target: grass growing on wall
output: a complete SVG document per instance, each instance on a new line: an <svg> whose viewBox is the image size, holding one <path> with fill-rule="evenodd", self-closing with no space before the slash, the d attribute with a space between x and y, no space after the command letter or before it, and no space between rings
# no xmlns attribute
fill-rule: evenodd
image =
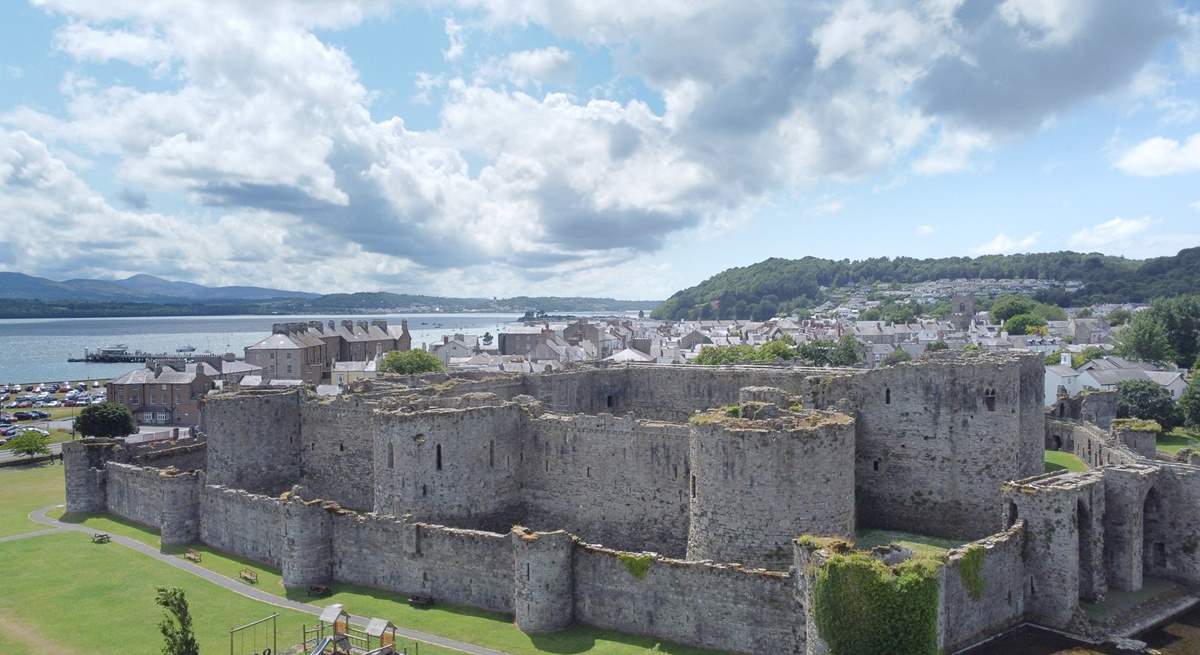
<svg viewBox="0 0 1200 655"><path fill-rule="evenodd" d="M617 556L630 574L639 579L643 578L647 573L654 560L653 556L646 554L633 554L623 553Z"/></svg>
<svg viewBox="0 0 1200 655"><path fill-rule="evenodd" d="M986 550L978 544L972 544L966 548L964 555L960 563L959 574L965 588L972 599L977 600L982 598L985 587L985 583L982 573L982 566Z"/></svg>
<svg viewBox="0 0 1200 655"><path fill-rule="evenodd" d="M864 553L834 554L815 576L813 594L813 610L818 629L829 646L831 655L876 655L880 653L932 654L937 652L938 578L939 564L930 560L911 560L892 568Z"/></svg>
<svg viewBox="0 0 1200 655"><path fill-rule="evenodd" d="M1073 472L1088 471L1087 465L1075 455L1067 452L1047 450L1044 454L1044 472L1051 472L1064 469Z"/></svg>

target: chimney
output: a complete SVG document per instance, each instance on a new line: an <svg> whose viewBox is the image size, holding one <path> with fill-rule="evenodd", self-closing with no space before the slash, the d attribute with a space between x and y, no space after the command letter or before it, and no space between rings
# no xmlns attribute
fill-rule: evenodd
<svg viewBox="0 0 1200 655"><path fill-rule="evenodd" d="M382 331L387 332L388 324L385 319L371 319L371 325L380 328Z"/></svg>
<svg viewBox="0 0 1200 655"><path fill-rule="evenodd" d="M365 320L360 320L356 322L356 323L359 328L364 332L368 330L368 322Z"/></svg>
<svg viewBox="0 0 1200 655"><path fill-rule="evenodd" d="M402 331L403 334L408 334L409 332L407 319L402 319L401 323Z"/></svg>
<svg viewBox="0 0 1200 655"><path fill-rule="evenodd" d="M336 325L335 321L331 320L329 320L327 324L329 329L331 332L335 330L336 329Z"/></svg>
<svg viewBox="0 0 1200 655"><path fill-rule="evenodd" d="M315 329L319 332L323 332L322 325L321 321L312 320L308 322L308 326Z"/></svg>
<svg viewBox="0 0 1200 655"><path fill-rule="evenodd" d="M287 331L287 323L273 323L272 326L272 334L285 334Z"/></svg>
<svg viewBox="0 0 1200 655"><path fill-rule="evenodd" d="M1071 354L1067 352L1062 352L1060 355L1060 365L1068 367L1072 367L1072 363L1073 365Z"/></svg>
<svg viewBox="0 0 1200 655"><path fill-rule="evenodd" d="M341 322L342 327L349 331L353 331L354 324L352 320L347 319L343 319Z"/></svg>
<svg viewBox="0 0 1200 655"><path fill-rule="evenodd" d="M236 360L236 355L232 352L228 352L223 355L222 359L227 362L232 362Z"/></svg>

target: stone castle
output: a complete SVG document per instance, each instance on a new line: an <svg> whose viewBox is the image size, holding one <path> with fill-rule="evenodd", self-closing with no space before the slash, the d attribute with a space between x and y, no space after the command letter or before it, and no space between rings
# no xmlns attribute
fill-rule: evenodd
<svg viewBox="0 0 1200 655"><path fill-rule="evenodd" d="M853 539L857 530L881 527L960 541L938 565L936 650L951 653L1026 621L1097 638L1119 634L1122 628L1088 619L1079 602L1099 603L1109 590L1138 591L1147 575L1189 585L1200 581L1200 465L1155 459L1153 435L1114 421L1115 403L1106 392L1045 403L1039 355L938 353L918 361L876 370L624 365L539 374L430 375L368 382L337 398L319 398L307 390L236 392L207 397L198 438L156 445L91 439L64 445L68 512L110 512L160 530L163 545L198 543L279 568L288 587L349 583L511 614L524 632L552 632L577 622L694 645L741 653L822 653L830 650L813 617L812 586L821 565L837 554L799 535ZM1084 473L1043 474L1046 448L1073 451L1092 467ZM894 547L875 554L891 564L912 554ZM970 553L975 578L962 572Z"/></svg>

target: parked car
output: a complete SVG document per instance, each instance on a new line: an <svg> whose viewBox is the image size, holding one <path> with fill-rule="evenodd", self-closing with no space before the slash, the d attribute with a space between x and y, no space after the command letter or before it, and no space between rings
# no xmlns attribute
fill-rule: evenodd
<svg viewBox="0 0 1200 655"><path fill-rule="evenodd" d="M29 413L33 415L35 419L41 420L42 419L50 419L50 414L46 412L42 411L35 410L31 410Z"/></svg>
<svg viewBox="0 0 1200 655"><path fill-rule="evenodd" d="M10 423L14 421L15 417L10 413L4 412L0 412L0 423Z"/></svg>
<svg viewBox="0 0 1200 655"><path fill-rule="evenodd" d="M31 432L39 434L43 436L49 436L49 432L43 429L32 427L21 427L17 429L18 433L22 433Z"/></svg>
<svg viewBox="0 0 1200 655"><path fill-rule="evenodd" d="M13 413L14 418L18 421L33 420L36 418L31 412L27 411L18 411Z"/></svg>

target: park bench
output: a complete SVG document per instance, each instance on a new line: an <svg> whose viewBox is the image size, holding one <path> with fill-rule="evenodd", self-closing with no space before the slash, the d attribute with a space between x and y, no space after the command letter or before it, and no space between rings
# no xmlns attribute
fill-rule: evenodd
<svg viewBox="0 0 1200 655"><path fill-rule="evenodd" d="M427 596L410 596L408 599L410 606L417 608L426 608L432 606L434 602L432 598Z"/></svg>
<svg viewBox="0 0 1200 655"><path fill-rule="evenodd" d="M249 584L257 584L258 580L257 572L249 569L242 569L239 573L239 577L245 582Z"/></svg>
<svg viewBox="0 0 1200 655"><path fill-rule="evenodd" d="M188 549L184 555L185 559L198 563L201 562L202 557L200 553L193 549Z"/></svg>
<svg viewBox="0 0 1200 655"><path fill-rule="evenodd" d="M102 544L109 543L111 539L110 535L106 533L96 533L91 536L92 543L98 544Z"/></svg>
<svg viewBox="0 0 1200 655"><path fill-rule="evenodd" d="M309 595L315 597L322 597L330 594L330 589L328 586L320 585L310 585L308 588Z"/></svg>

